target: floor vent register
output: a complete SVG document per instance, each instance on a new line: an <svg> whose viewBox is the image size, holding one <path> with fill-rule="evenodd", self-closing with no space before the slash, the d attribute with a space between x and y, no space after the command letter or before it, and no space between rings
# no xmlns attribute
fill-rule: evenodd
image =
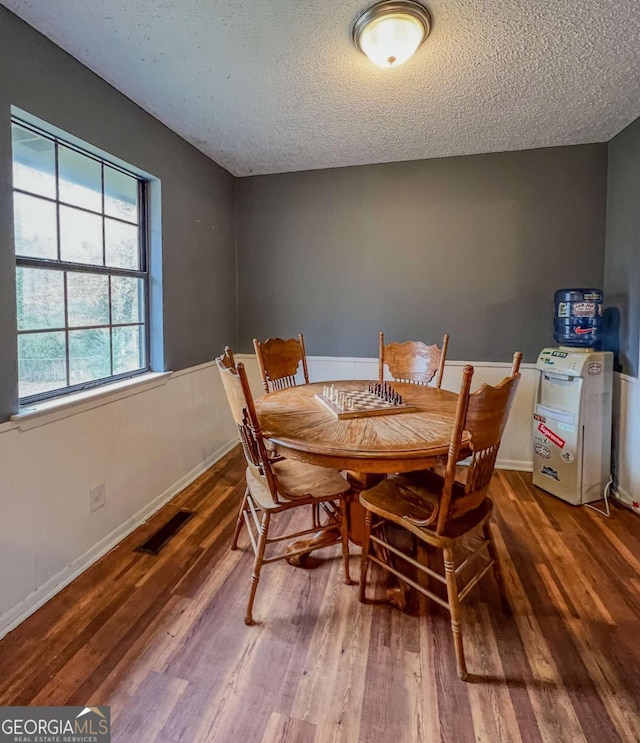
<svg viewBox="0 0 640 743"><path fill-rule="evenodd" d="M167 543L184 525L194 515L194 511L180 510L173 516L142 544L133 551L157 555L160 551Z"/></svg>

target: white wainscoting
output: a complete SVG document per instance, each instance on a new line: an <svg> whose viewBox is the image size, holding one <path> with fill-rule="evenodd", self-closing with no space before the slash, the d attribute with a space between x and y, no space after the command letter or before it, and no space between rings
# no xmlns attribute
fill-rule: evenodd
<svg viewBox="0 0 640 743"><path fill-rule="evenodd" d="M640 445L640 379L616 373L614 377L614 421L618 421L617 429L614 434L617 441L617 457L616 472L617 484L614 496L621 502L640 514Z"/></svg>
<svg viewBox="0 0 640 743"><path fill-rule="evenodd" d="M32 428L9 423L0 427L0 637L15 627L115 545L236 444L236 434L216 369L212 363L173 373L163 385L104 399L88 409L81 407L62 418ZM530 422L537 373L532 365L523 365L521 383L500 452L498 467L531 471ZM311 381L377 378L377 359L357 358L309 357ZM474 385L499 382L508 372L509 364L475 363ZM104 480L106 484L106 506L92 513L89 509L89 488ZM256 397L263 392L255 355L236 355L245 363ZM464 362L449 361L442 386L457 392Z"/></svg>
<svg viewBox="0 0 640 743"><path fill-rule="evenodd" d="M521 369L522 376L507 427L504 433L497 464L499 468L526 471L532 471L531 446L531 421L538 374L534 364L522 364ZM378 358L357 358L308 356L309 377L311 381L330 381L349 379L377 379L378 371ZM463 368L467 363L471 363L475 369L472 386L473 390L485 383L496 385L508 374L511 363L447 361L443 381L443 389L459 392ZM255 355L250 354L235 354L236 360L244 362L255 396L263 393L261 381Z"/></svg>
<svg viewBox="0 0 640 743"><path fill-rule="evenodd" d="M212 363L172 374L164 385L132 394L24 431L13 423L0 427L0 637L13 628L115 545L237 443L234 428L217 370ZM89 488L103 480L106 484L106 505L91 514L89 507Z"/></svg>

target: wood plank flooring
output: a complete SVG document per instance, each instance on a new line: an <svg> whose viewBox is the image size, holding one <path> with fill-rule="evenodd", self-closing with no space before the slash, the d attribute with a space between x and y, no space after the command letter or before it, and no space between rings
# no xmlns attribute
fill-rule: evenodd
<svg viewBox="0 0 640 743"><path fill-rule="evenodd" d="M374 602L360 605L356 587L342 584L339 546L320 551L309 569L293 568L282 562L264 567L255 606L256 626L247 628L242 621L249 587L251 560L246 533L241 536L238 552L227 549L243 487L243 464L239 450L234 450L119 546L0 642L0 705L63 704L112 705L112 740L117 743L190 742L294 743L467 742L635 743L640 740L640 521L634 514L614 507L611 520L588 509L571 507L533 487L529 474L497 471L491 487L497 513L494 528L513 616L502 615L493 577L487 576L464 607L465 646L473 684L457 680L448 613L421 599L418 616L402 613L384 604L384 576L374 570L370 590ZM181 507L197 513L157 556L131 551ZM353 554L351 575L356 577L359 557Z"/></svg>

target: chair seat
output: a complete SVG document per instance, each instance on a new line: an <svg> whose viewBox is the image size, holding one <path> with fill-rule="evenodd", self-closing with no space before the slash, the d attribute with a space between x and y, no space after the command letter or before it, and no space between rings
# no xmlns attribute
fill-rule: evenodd
<svg viewBox="0 0 640 743"><path fill-rule="evenodd" d="M456 518L448 518L444 535L435 535L435 523L427 526L422 526L413 522L429 520L439 505L444 479L435 472L421 471L388 477L373 488L360 492L360 503L368 510L407 529L425 541L439 546L454 540L479 526L490 516L493 503L487 498L483 498L480 504L473 509L460 507L461 514ZM452 504L464 503L466 498L463 484L455 482L453 487ZM473 505L467 501L466 506Z"/></svg>
<svg viewBox="0 0 640 743"><path fill-rule="evenodd" d="M484 489L474 490L468 494L465 490L465 484L455 480L452 489L452 497L449 512L449 518L459 518L466 513L475 509L480 505L486 494ZM444 487L444 477L431 470L425 471L421 470L405 474L408 483L407 487L419 493L425 491L439 496Z"/></svg>
<svg viewBox="0 0 640 743"><path fill-rule="evenodd" d="M275 477L279 496L285 501L294 502L303 499L313 498L320 500L328 500L339 497L349 491L350 485L342 475L336 470L308 464L290 459L285 459L272 463L271 468ZM246 472L247 482L252 495L263 509L275 509L283 505L274 503L265 479L255 474L252 468L248 467Z"/></svg>

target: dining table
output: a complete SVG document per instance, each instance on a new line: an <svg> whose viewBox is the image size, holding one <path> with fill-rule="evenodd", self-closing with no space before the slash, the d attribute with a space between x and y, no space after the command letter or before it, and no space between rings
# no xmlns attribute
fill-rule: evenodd
<svg viewBox="0 0 640 743"><path fill-rule="evenodd" d="M445 463L448 454L458 395L449 391L414 383L392 382L393 391L398 393L408 410L393 414L379 414L341 419L317 398L331 386L345 393L367 390L374 382L370 380L340 380L299 385L267 393L255 402L263 434L276 454L315 465L330 467L342 471L350 483L348 518L349 539L353 543L361 546L365 514L358 497L360 492L378 483L388 474L428 469ZM326 531L306 539L309 552L340 540L336 529L336 534ZM297 542L295 550L305 545Z"/></svg>

